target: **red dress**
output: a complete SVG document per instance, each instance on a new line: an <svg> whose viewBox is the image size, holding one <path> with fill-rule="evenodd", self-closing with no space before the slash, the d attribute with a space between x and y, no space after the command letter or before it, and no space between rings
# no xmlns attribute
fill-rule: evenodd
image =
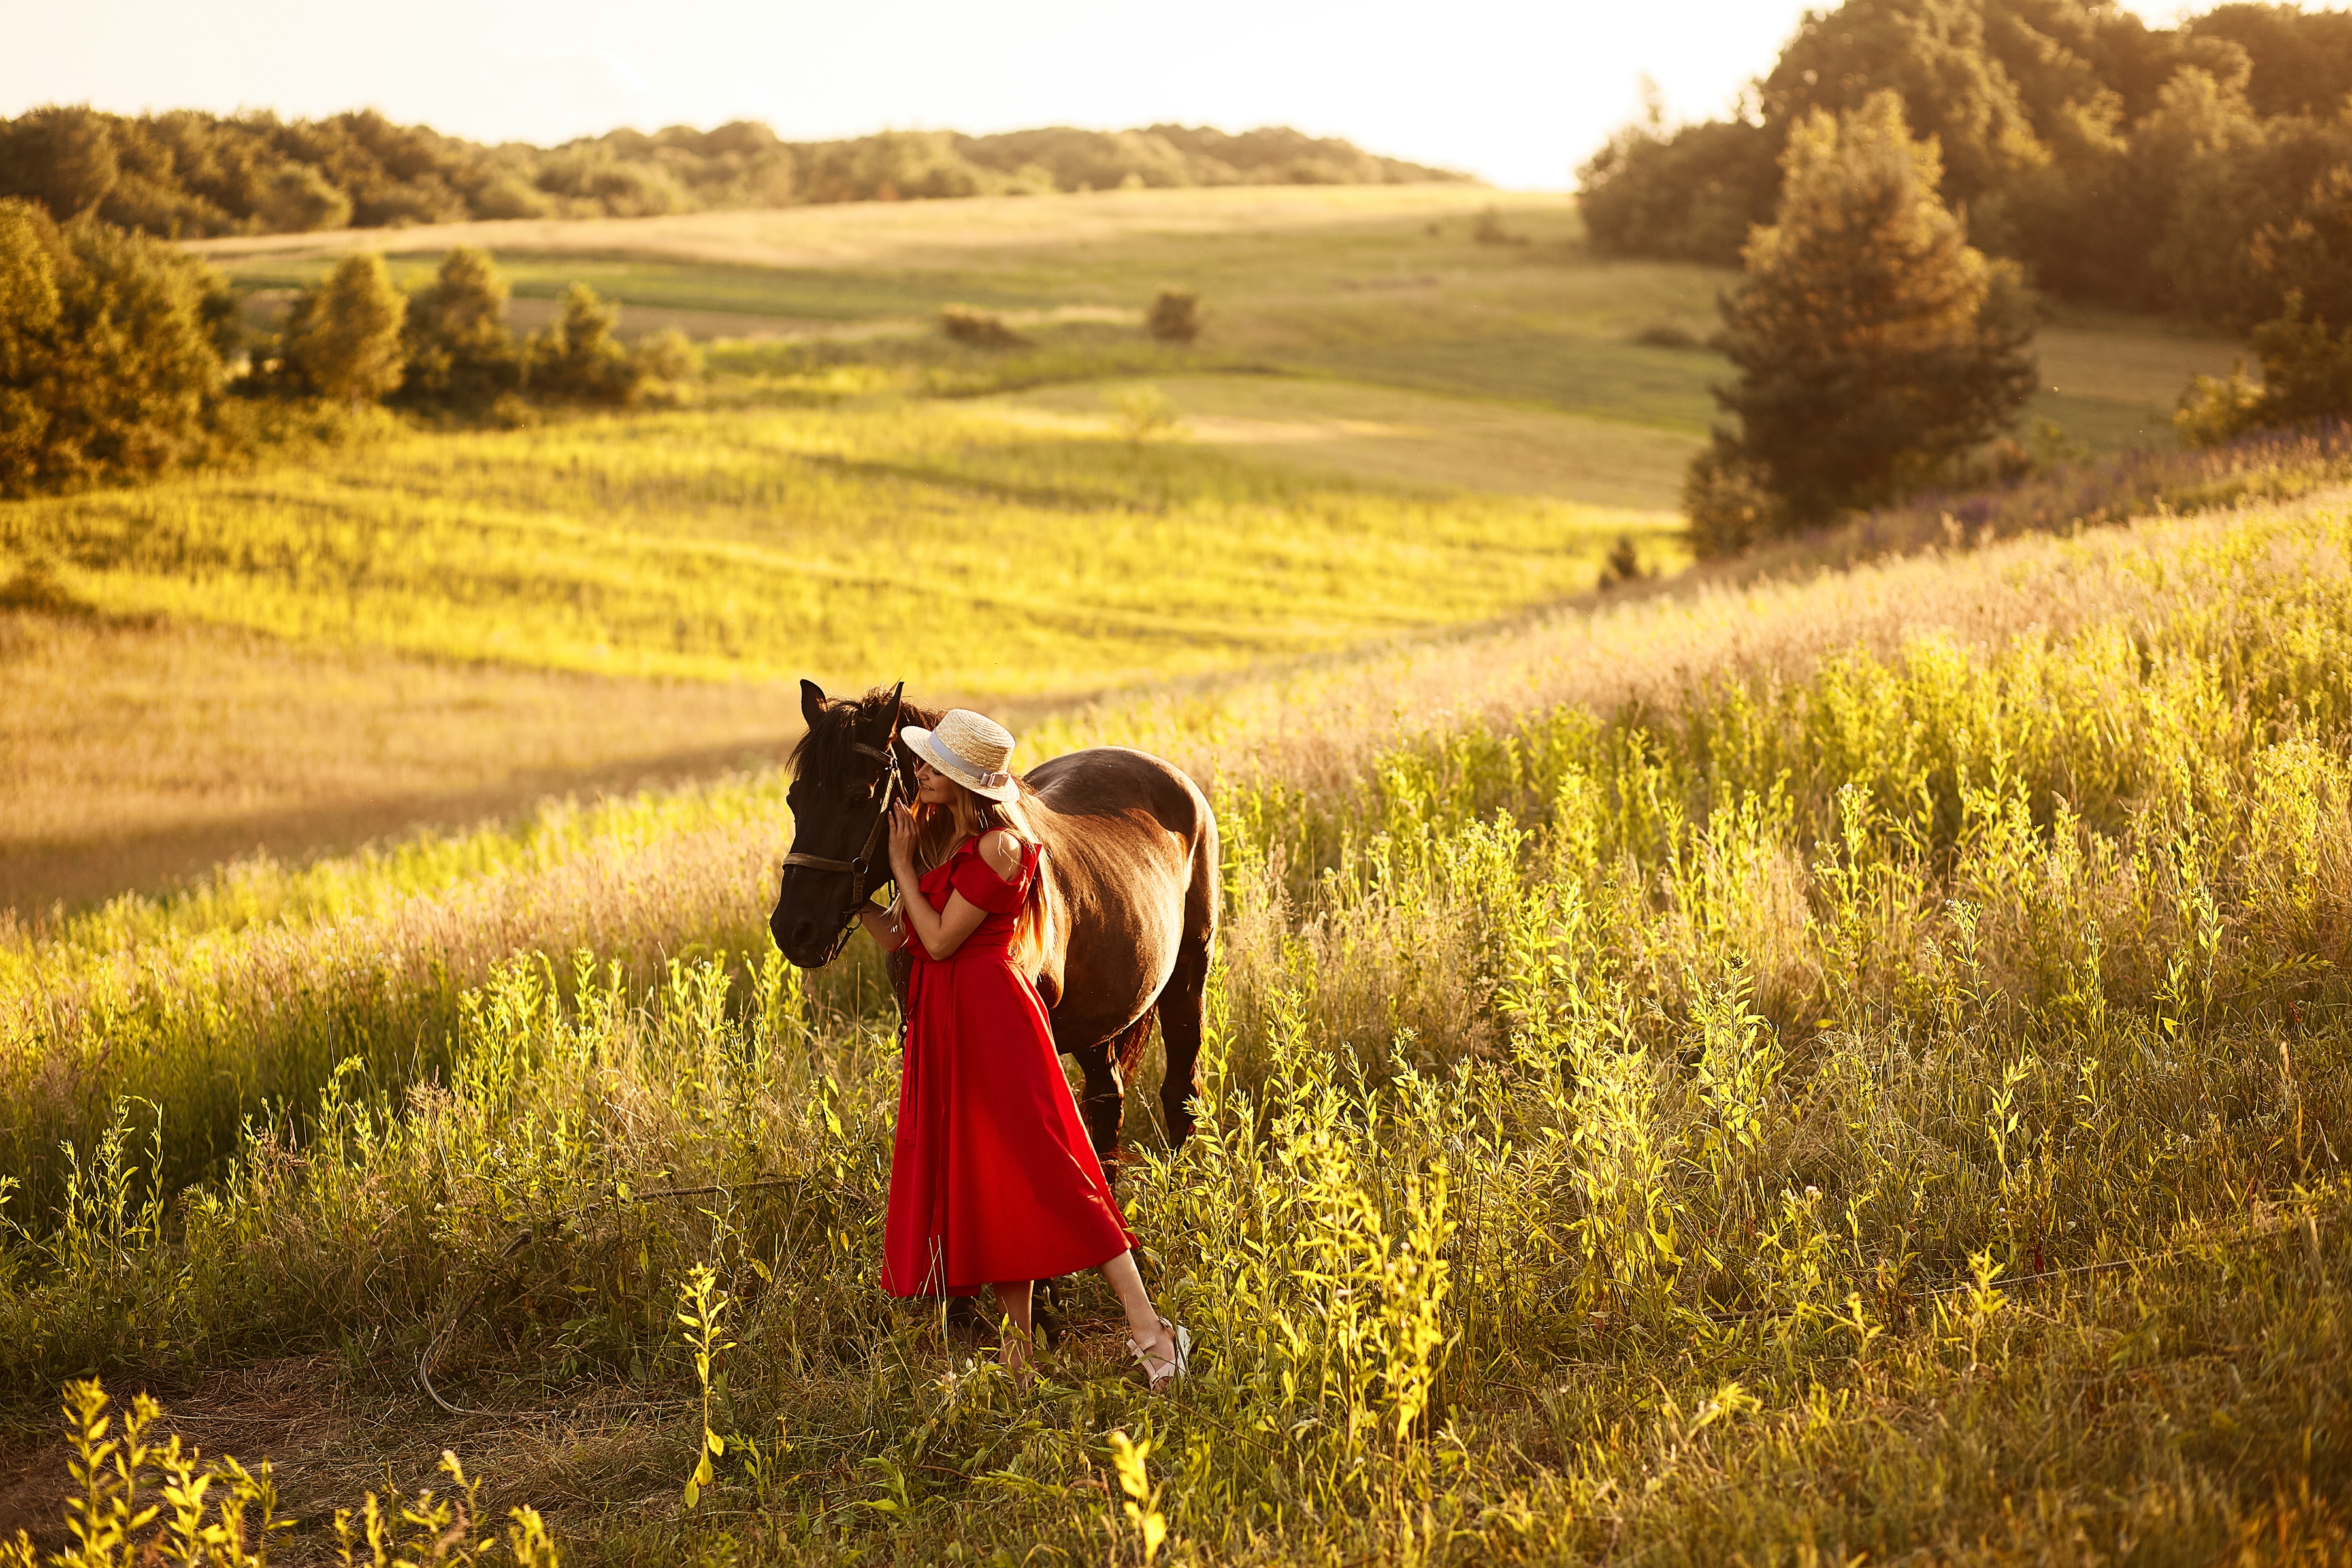
<svg viewBox="0 0 2352 1568"><path fill-rule="evenodd" d="M1031 846L1011 881L999 878L969 838L919 882L922 896L942 914L953 891L987 912L983 921L946 961L933 961L909 931L908 1028L894 1148L880 1284L898 1296L965 1295L989 1283L1053 1278L1104 1264L1136 1245L1091 1147L1053 1044L1045 1007L1029 975L1016 972L1008 950L1035 874L1037 849Z"/></svg>

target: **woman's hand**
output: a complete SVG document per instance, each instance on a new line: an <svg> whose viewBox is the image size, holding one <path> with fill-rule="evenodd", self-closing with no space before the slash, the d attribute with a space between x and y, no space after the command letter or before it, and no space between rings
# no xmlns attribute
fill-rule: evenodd
<svg viewBox="0 0 2352 1568"><path fill-rule="evenodd" d="M914 855L919 831L914 813L909 806L900 803L891 807L889 836L889 860L894 876L903 888L914 880Z"/></svg>

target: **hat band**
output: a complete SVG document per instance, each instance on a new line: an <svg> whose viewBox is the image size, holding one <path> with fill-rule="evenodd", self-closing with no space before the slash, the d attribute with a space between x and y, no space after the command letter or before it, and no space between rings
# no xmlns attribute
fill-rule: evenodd
<svg viewBox="0 0 2352 1568"><path fill-rule="evenodd" d="M946 766L948 771L976 788L1001 789L1012 781L1010 773L1004 770L982 771L938 739L937 731L931 731L925 751L930 761Z"/></svg>

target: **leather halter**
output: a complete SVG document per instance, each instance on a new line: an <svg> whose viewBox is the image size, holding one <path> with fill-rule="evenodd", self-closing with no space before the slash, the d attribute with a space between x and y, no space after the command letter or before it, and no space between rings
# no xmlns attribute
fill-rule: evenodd
<svg viewBox="0 0 2352 1568"><path fill-rule="evenodd" d="M877 802L875 816L856 858L845 861L793 850L782 858L783 868L798 866L823 871L847 873L852 879L851 896L842 916L842 925L817 968L830 963L845 946L873 890L890 880L889 877L872 878L877 846L885 842L891 807L904 788L895 746L887 742L881 749L854 742L852 751L881 759L884 766L872 793Z"/></svg>

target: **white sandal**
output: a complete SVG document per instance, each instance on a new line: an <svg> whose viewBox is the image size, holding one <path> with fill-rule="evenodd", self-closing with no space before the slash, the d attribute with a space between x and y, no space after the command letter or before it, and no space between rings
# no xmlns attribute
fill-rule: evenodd
<svg viewBox="0 0 2352 1568"><path fill-rule="evenodd" d="M1166 1340L1172 1336L1174 1346L1172 1358L1163 1360L1155 1372L1152 1352L1148 1352L1130 1339L1127 1342L1130 1353L1144 1368L1150 1392L1163 1392L1170 1384L1188 1372L1192 1341L1188 1329L1160 1318L1160 1323L1163 1332L1161 1345L1156 1349L1164 1350Z"/></svg>

